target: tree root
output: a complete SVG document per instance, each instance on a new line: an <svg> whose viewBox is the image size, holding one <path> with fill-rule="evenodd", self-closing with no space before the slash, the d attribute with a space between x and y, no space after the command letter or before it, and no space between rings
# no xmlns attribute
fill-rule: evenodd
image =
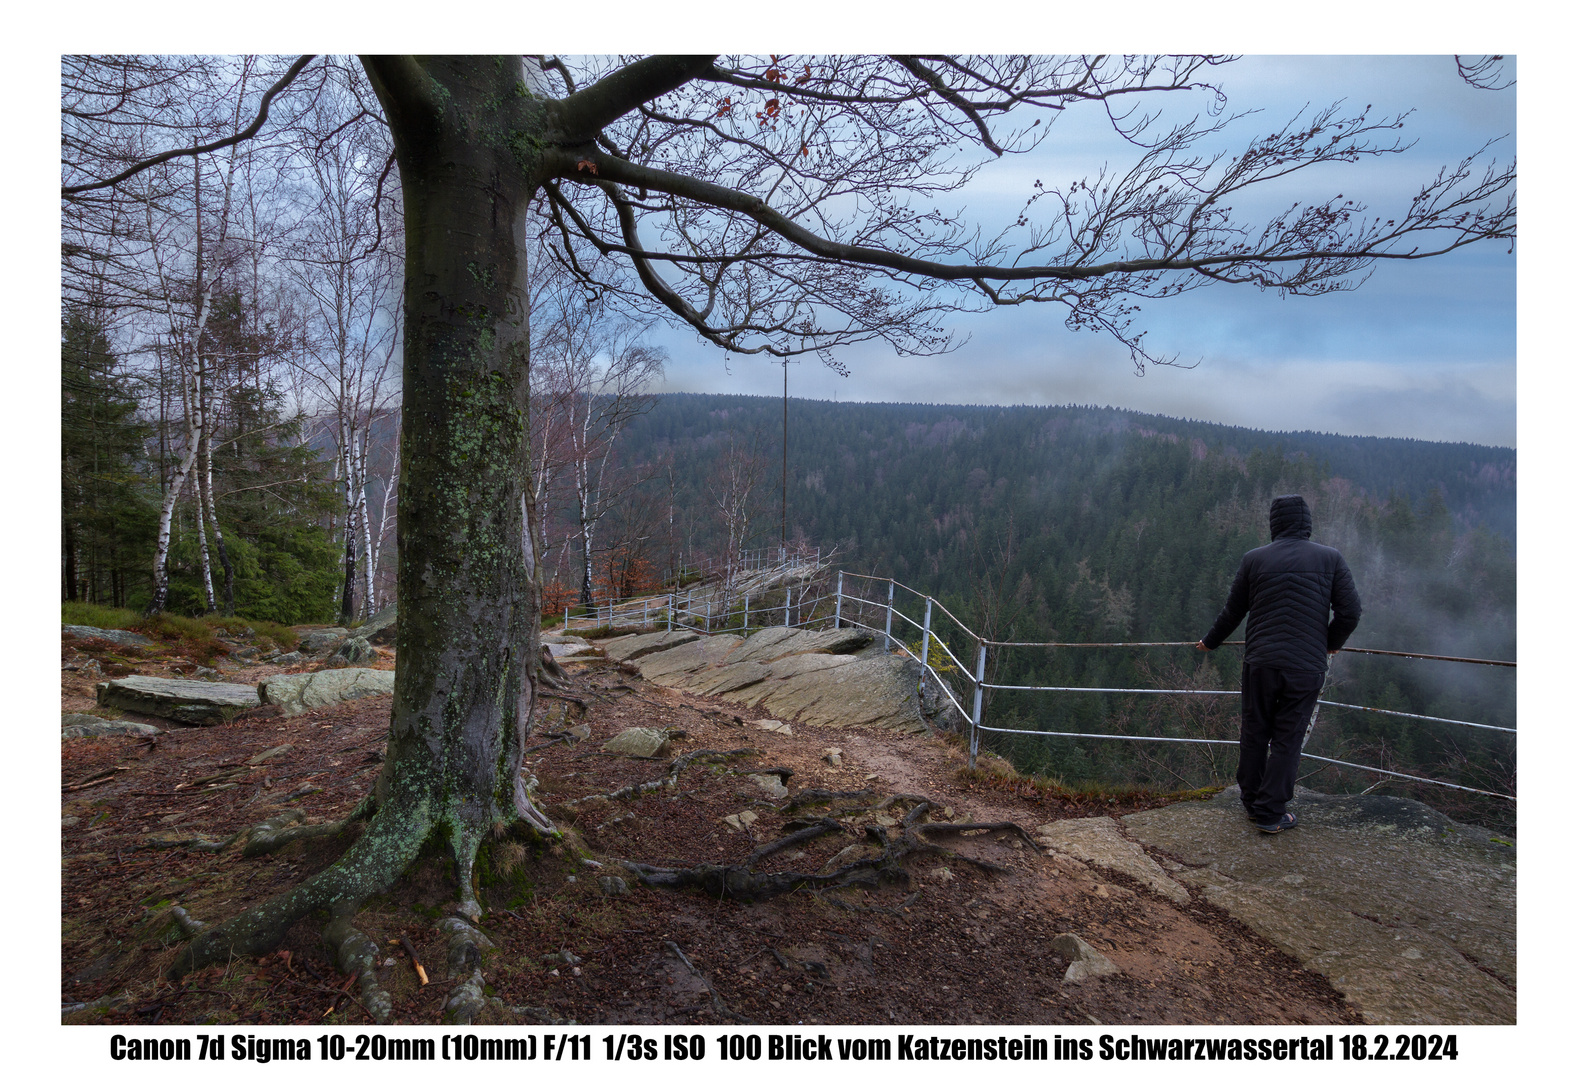
<svg viewBox="0 0 1580 1080"><path fill-rule="evenodd" d="M376 959L380 951L378 945L363 932L355 928L349 915L332 918L323 931L323 939L335 955L337 967L343 974L356 977L360 1002L377 1023L389 1023L393 1004L392 996L379 983L376 972Z"/></svg>
<svg viewBox="0 0 1580 1080"><path fill-rule="evenodd" d="M306 813L298 808L293 808L245 830L226 842L227 846L241 836L246 835L246 842L241 852L241 858L255 858L273 853L295 841L338 835L356 820L355 814L334 822L305 825Z"/></svg>
<svg viewBox="0 0 1580 1080"><path fill-rule="evenodd" d="M455 915L439 921L436 928L447 935L447 977L456 984L443 1005L444 1016L450 1023L469 1024L480 1015L486 1002L482 969L483 951L498 948L491 940L467 920Z"/></svg>
<svg viewBox="0 0 1580 1080"><path fill-rule="evenodd" d="M715 1013L722 1017L747 1023L751 1022L749 1018L729 1008L707 977L700 972L675 942L667 940L663 943L669 947L693 976L703 983L709 992Z"/></svg>
<svg viewBox="0 0 1580 1080"><path fill-rule="evenodd" d="M178 957L169 974L173 978L226 959L232 954L261 955L274 948L293 924L312 911L327 908L333 917L350 917L365 899L392 886L422 847L432 828L427 800L403 799L390 801L338 861L301 884L199 934Z"/></svg>
<svg viewBox="0 0 1580 1080"><path fill-rule="evenodd" d="M936 854L960 860L992 873L1010 873L1010 868L954 851L926 839L930 834L978 832L986 833L1011 832L1035 844L1021 826L1011 822L975 823L922 823L921 818L937 805L919 795L895 795L880 804L884 808L903 801L914 803L901 825L901 836L890 839L887 830L871 824L864 829L865 838L881 848L878 855L850 862L838 868L814 874L795 872L759 872L756 867L766 857L844 828L838 822L826 817L805 825L792 834L754 850L743 862L728 864L705 863L694 867L663 867L622 860L621 865L635 873L642 884L657 888L700 888L710 896L755 902L803 888L822 890L852 885L872 886L890 882L910 886L910 874L903 862L918 854Z"/></svg>

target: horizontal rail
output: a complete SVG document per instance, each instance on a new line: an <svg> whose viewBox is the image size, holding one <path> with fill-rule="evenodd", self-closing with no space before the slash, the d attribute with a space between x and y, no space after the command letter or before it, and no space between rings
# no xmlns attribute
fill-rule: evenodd
<svg viewBox="0 0 1580 1080"><path fill-rule="evenodd" d="M1220 690L1164 689L1039 686L1033 686L1006 684L994 684L983 682L983 689L1041 691L1158 694L1195 695L1212 696L1239 696L1240 691Z"/></svg>
<svg viewBox="0 0 1580 1080"><path fill-rule="evenodd" d="M1056 648L1134 648L1157 647L1195 647L1199 641L1129 642L1033 642L985 641L982 643L992 647ZM1345 646L1339 652L1356 653L1507 667L1517 667L1517 662L1398 651L1361 648ZM1244 640L1224 641L1222 646L1244 646Z"/></svg>
<svg viewBox="0 0 1580 1080"><path fill-rule="evenodd" d="M1101 739L1108 740L1137 741L1239 746L1238 740L1222 740L1151 736L1141 736L1072 732L1056 732L1031 729L1009 729L979 725L977 730L1009 734ZM1515 796L1375 767L1337 760L1302 752L1302 757L1337 765L1395 777L1407 780L1517 801Z"/></svg>
<svg viewBox="0 0 1580 1080"><path fill-rule="evenodd" d="M1241 691L1225 690L1078 687L1038 686L982 683L983 689L1034 691L1124 693L1157 695L1162 694L1216 696L1239 696ZM1517 729L1439 717L1319 699L1318 704L1408 718L1441 722L1458 725L1517 734Z"/></svg>
<svg viewBox="0 0 1580 1080"><path fill-rule="evenodd" d="M1317 704L1355 710L1375 712L1382 714L1414 719L1430 720L1483 729L1517 734L1516 728L1498 726L1404 712L1354 704L1322 700Z"/></svg>

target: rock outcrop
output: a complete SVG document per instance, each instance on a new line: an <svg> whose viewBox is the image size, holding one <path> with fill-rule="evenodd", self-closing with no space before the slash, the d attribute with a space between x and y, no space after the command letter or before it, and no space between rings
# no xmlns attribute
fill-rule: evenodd
<svg viewBox="0 0 1580 1080"><path fill-rule="evenodd" d="M782 721L794 720L813 726L879 726L920 733L943 722L942 698L914 660L872 648L871 634L853 629L814 631L778 627L763 629L744 639L732 636L703 637L680 631L635 635L610 641L603 646L610 657L629 658L647 681L763 708Z"/></svg>
<svg viewBox="0 0 1580 1080"><path fill-rule="evenodd" d="M353 632L355 636L377 645L391 645L395 644L397 625L397 605L392 603L370 618Z"/></svg>
<svg viewBox="0 0 1580 1080"><path fill-rule="evenodd" d="M71 713L62 715L61 739L124 734L129 735L158 735L162 730L153 725L123 720L110 720L91 714Z"/></svg>
<svg viewBox="0 0 1580 1080"><path fill-rule="evenodd" d="M190 679L174 679L136 675L96 685L96 699L101 706L198 725L212 725L227 721L246 709L260 705L259 691L251 685Z"/></svg>
<svg viewBox="0 0 1580 1080"><path fill-rule="evenodd" d="M1137 881L1156 893L1184 906L1190 902L1189 894L1146 854L1140 845L1125 837L1117 821L1109 817L1066 819L1037 827L1039 843L1050 849L1099 867L1121 873Z"/></svg>
<svg viewBox="0 0 1580 1080"><path fill-rule="evenodd" d="M316 707L378 694L394 694L394 672L364 668L340 668L306 673L275 676L262 680L257 690L263 703L278 705L288 715L294 716Z"/></svg>
<svg viewBox="0 0 1580 1080"><path fill-rule="evenodd" d="M1174 878L1331 982L1372 1024L1500 1024L1516 1022L1515 905L1516 860L1513 843L1477 827L1461 825L1412 800L1382 796L1330 796L1299 789L1290 807L1299 817L1299 828L1272 837L1257 833L1246 819L1234 787L1212 800L1180 803L1123 818L1129 836L1188 865L1164 864Z"/></svg>

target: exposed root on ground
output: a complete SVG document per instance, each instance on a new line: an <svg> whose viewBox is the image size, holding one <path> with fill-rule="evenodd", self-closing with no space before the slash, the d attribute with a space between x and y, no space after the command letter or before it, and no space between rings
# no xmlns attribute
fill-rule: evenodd
<svg viewBox="0 0 1580 1080"><path fill-rule="evenodd" d="M392 995L381 987L376 974L376 959L380 951L378 945L353 925L349 914L330 919L321 936L336 958L336 964L341 973L354 978L358 987L360 1003L377 1023L388 1023L393 1007Z"/></svg>
<svg viewBox="0 0 1580 1080"><path fill-rule="evenodd" d="M672 951L692 975L704 984L710 995L713 1008L716 1014L724 1018L750 1023L750 1019L728 1007L713 985L712 981L701 972L697 968L674 941L667 940L663 943Z"/></svg>
<svg viewBox="0 0 1580 1080"><path fill-rule="evenodd" d="M433 828L428 800L392 797L337 862L296 887L200 933L183 951L168 974L173 978L226 959L233 953L258 956L273 949L296 922L314 910L327 909L333 919L350 918L367 898L390 887L417 855ZM464 837L451 838L458 860L469 871L461 880L467 880L476 844Z"/></svg>
<svg viewBox="0 0 1580 1080"><path fill-rule="evenodd" d="M966 862L991 873L1008 873L1010 868L963 854L926 839L937 833L1016 834L1035 847L1033 839L1020 825L1010 822L974 823L934 823L921 820L937 805L921 795L893 795L871 809L886 809L901 802L914 804L899 825L899 837L891 837L885 828L869 824L862 830L866 842L879 846L877 855L842 863L842 857L860 845L855 843L834 857L822 873L757 871L758 864L772 855L846 828L832 817L789 822L801 828L787 836L754 849L743 862L723 864L706 863L692 867L665 867L627 861L620 864L635 873L642 884L657 888L699 888L710 896L756 902L802 888L821 890L852 885L910 884L910 874L904 863L918 854L936 854Z"/></svg>

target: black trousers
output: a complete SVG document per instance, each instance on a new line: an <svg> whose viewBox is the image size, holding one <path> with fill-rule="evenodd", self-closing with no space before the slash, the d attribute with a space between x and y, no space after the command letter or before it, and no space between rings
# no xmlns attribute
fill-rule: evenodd
<svg viewBox="0 0 1580 1080"><path fill-rule="evenodd" d="M1305 729L1325 681L1325 673L1242 665L1240 759L1237 774L1241 798L1253 819L1261 823L1279 820L1293 795Z"/></svg>

